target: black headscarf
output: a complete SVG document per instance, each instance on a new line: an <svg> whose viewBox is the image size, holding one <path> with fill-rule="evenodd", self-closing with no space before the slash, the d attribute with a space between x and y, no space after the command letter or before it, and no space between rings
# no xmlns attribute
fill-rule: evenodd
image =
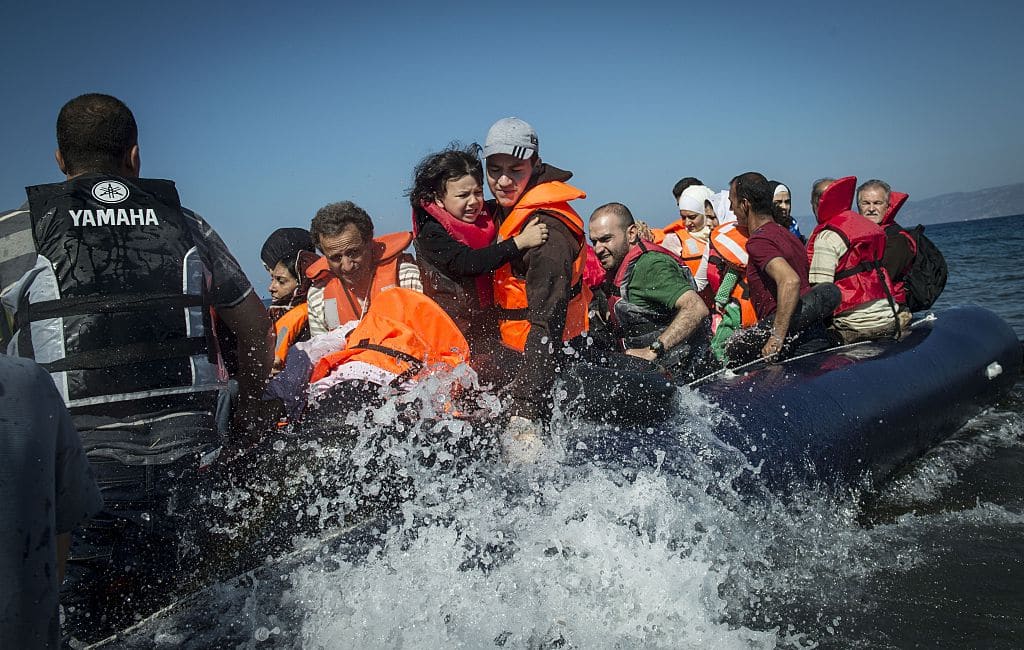
<svg viewBox="0 0 1024 650"><path fill-rule="evenodd" d="M291 272L295 272L294 266L299 252L303 250L315 252L310 232L302 228L280 228L273 232L265 242L261 250L261 259L266 267L271 270L279 263L283 262Z"/></svg>
<svg viewBox="0 0 1024 650"><path fill-rule="evenodd" d="M280 228L270 235L261 249L261 259L268 270L273 270L278 263L283 263L298 281L298 286L292 295L273 301L270 309L271 317L275 321L293 307L304 302L310 285L309 279L305 277L305 264L299 262L300 256L316 259L315 251L310 232L301 228Z"/></svg>

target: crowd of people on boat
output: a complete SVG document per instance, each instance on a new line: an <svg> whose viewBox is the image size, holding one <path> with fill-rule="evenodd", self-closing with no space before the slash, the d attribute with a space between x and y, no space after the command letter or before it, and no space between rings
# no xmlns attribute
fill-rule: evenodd
<svg viewBox="0 0 1024 650"><path fill-rule="evenodd" d="M826 177L815 182L808 197L818 224L805 239L792 215L792 188L757 172L740 173L718 191L690 176L671 188L678 217L665 224L636 217L623 202L603 204L584 219L572 205L587 195L570 182L574 174L542 160L538 133L522 118L501 118L488 130L482 147L451 145L420 160L412 175L409 228L385 235L366 211L347 199L323 206L306 225L300 218L270 234L260 253L269 276L270 305L265 307L226 245L202 216L182 206L173 182L141 177L137 124L127 105L112 96L90 93L70 100L58 115L56 161L67 181L28 187L25 205L0 215L0 303L6 356L0 356L0 399L9 403L0 444L4 530L0 538L0 568L9 585L0 608L0 646L52 647L58 638L57 594L62 580L63 626L73 638L91 642L127 625L174 587L197 477L215 466L226 448L256 443L270 421L300 422L310 401L328 401L351 385L402 389L439 370L470 367L480 384L500 395L506 417L499 443L509 459L531 458L542 445L557 378L568 366L583 364L655 374L683 384L723 368L773 361L861 341L901 337L910 325L912 312L930 305L940 288L938 279L916 277L923 237L896 224L895 215L907 198L882 181Z"/></svg>

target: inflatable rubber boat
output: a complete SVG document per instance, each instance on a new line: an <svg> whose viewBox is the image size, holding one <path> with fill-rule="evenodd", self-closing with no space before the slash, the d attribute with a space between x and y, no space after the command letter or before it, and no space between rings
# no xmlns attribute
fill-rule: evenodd
<svg viewBox="0 0 1024 650"><path fill-rule="evenodd" d="M708 428L716 441L740 451L755 470L755 483L775 493L818 483L849 485L866 479L877 483L960 429L967 421L1008 391L1021 376L1021 345L1011 327L989 309L971 306L949 309L916 321L901 340L870 341L835 348L774 364L759 363L736 372L723 371L694 382L691 387L723 413ZM572 462L626 458L638 447L669 449L679 445L679 413L665 413L669 395L664 382L630 380L632 395L616 405L641 418L647 429L636 427L592 433L590 442L584 438L586 452L573 454ZM579 388L584 404L595 392ZM651 422L667 416L659 426Z"/></svg>
<svg viewBox="0 0 1024 650"><path fill-rule="evenodd" d="M680 433L681 427L702 432L701 445L710 441L732 457L741 454L749 471L734 473L742 490L780 494L819 484L835 487L881 481L960 429L972 417L1007 393L1021 376L1021 345L1012 329L990 310L962 306L919 319L902 339L865 342L832 349L774 364L758 363L738 371L721 371L682 388L655 373L581 369L568 375L562 385L565 420L575 424L563 437L565 465L595 463L618 467L650 466L656 456L662 471L686 475L694 462L717 462L715 456L693 453L694 439ZM231 638L241 643L251 638L250 600L233 598L231 589L215 585L165 608L95 647L162 647L162 639ZM319 537L319 544L348 552L353 562L376 543L389 518L385 508L355 512L357 521L339 518L334 533ZM261 540L267 528L279 528L283 520L268 512L266 524L248 531L246 546L255 546L263 557L275 548ZM253 454L273 465L281 465L301 483L303 478L282 456ZM281 555L299 566L320 552L314 547ZM699 413L679 407L686 393L693 392L707 408ZM243 574L229 583L240 589L255 589L256 579ZM301 509L287 499L275 506L292 520ZM479 457L497 450L452 449L450 457L463 453ZM208 616L211 601L226 609L216 621ZM266 608L276 607L280 594L272 588ZM251 468L250 474L265 472L266 464ZM274 564L272 574L280 578L280 564ZM485 430L495 423L481 422ZM319 498L319 491L304 497Z"/></svg>

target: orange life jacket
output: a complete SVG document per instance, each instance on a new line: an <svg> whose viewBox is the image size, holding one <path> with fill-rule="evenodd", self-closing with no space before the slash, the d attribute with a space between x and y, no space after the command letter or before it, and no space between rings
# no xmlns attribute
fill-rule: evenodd
<svg viewBox="0 0 1024 650"><path fill-rule="evenodd" d="M301 303L283 314L274 324L276 337L275 350L275 365L279 367L283 366L289 349L295 342L306 326L308 321L308 303Z"/></svg>
<svg viewBox="0 0 1024 650"><path fill-rule="evenodd" d="M520 233L535 212L542 211L556 217L568 227L580 243L580 249L573 263L563 341L567 341L589 330L588 308L592 295L590 288L583 281L587 255L582 219L567 202L587 197L583 191L560 181L539 183L525 193L499 227L499 238L505 241ZM531 326L527 318L528 302L525 278L515 276L510 263L494 271L494 299L499 312L499 325L503 343L513 349L523 352Z"/></svg>
<svg viewBox="0 0 1024 650"><path fill-rule="evenodd" d="M430 298L416 291L396 287L379 293L370 308L348 336L345 348L324 357L314 367L310 381L314 382L324 378L344 363L359 361L375 366L396 376L394 386L428 373L440 366L452 368L469 361L469 347L463 335L448 314Z"/></svg>
<svg viewBox="0 0 1024 650"><path fill-rule="evenodd" d="M736 222L728 222L713 229L709 237L707 276L712 297L716 294L727 271L731 269L739 274L739 279L730 294L730 299L740 307L741 327L749 327L757 323L757 316L749 297L749 291L745 278L745 270L748 258L745 246L747 239L738 229Z"/></svg>
<svg viewBox="0 0 1024 650"><path fill-rule="evenodd" d="M665 246L665 240L668 235L675 234L680 241L681 249L678 254L683 260L693 277L695 278L707 243L692 236L686 228L684 219L680 219L661 229L654 231L655 243Z"/></svg>
<svg viewBox="0 0 1024 650"><path fill-rule="evenodd" d="M323 285L323 301L325 317L330 329L334 329L347 322L360 319L369 307L373 299L385 289L398 286L399 266L403 252L412 242L412 232L400 232L383 235L372 241L372 253L376 261L373 280L369 291L362 306L351 290L336 276L331 273L326 257L322 256L306 270L306 275L318 285Z"/></svg>

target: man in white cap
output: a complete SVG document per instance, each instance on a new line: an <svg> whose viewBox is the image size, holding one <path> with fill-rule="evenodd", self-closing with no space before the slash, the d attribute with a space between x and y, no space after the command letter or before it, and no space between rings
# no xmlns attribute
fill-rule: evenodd
<svg viewBox="0 0 1024 650"><path fill-rule="evenodd" d="M584 222L568 202L586 197L584 192L566 183L573 173L540 162L537 134L529 124L515 116L498 120L489 129L483 151L488 185L495 198L491 207L499 224L499 238L514 238L535 216L548 226L549 238L545 244L529 250L520 258L495 271L494 298L499 314L502 343L507 348L521 353L521 368L508 388L512 415L534 423L546 417L550 409L550 390L554 381L557 362L568 357L560 349L587 331L587 308L592 293L582 280L586 257Z"/></svg>

